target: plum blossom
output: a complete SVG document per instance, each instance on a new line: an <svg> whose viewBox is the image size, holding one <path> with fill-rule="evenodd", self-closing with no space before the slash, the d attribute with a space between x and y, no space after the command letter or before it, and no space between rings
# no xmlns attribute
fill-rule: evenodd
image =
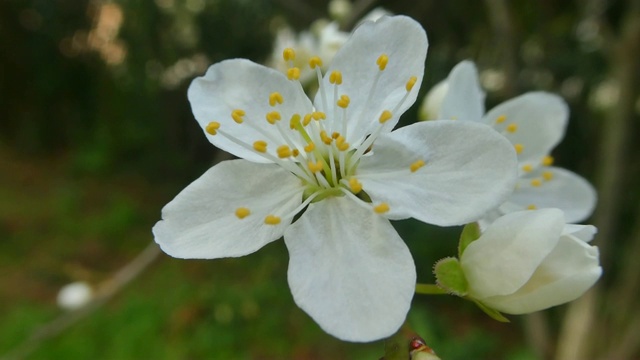
<svg viewBox="0 0 640 360"><path fill-rule="evenodd" d="M487 126L466 122L436 121L413 124L392 131L401 116L415 101L422 78L428 42L423 28L409 17L395 16L361 24L338 52L323 75L321 58L313 55L306 65L315 72L321 84L313 102L306 96L301 85L295 50L287 47L282 54L290 67L283 73L243 59L232 59L212 65L204 76L194 80L187 93L195 116L210 143L242 159L220 162L187 187L162 209L162 218L153 229L155 240L169 256L212 259L247 255L282 237L290 254L288 280L294 301L326 331L342 340L371 341L392 335L404 321L415 289L416 272L411 253L389 221L412 218L443 227L473 222L506 199L515 182L516 155L510 143Z"/></svg>

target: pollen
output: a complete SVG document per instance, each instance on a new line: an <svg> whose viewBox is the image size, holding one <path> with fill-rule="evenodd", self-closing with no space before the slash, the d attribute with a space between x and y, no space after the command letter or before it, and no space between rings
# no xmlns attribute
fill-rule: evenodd
<svg viewBox="0 0 640 360"><path fill-rule="evenodd" d="M533 170L533 166L530 164L526 164L522 166L522 170L525 172L531 172Z"/></svg>
<svg viewBox="0 0 640 360"><path fill-rule="evenodd" d="M318 111L316 111L311 114L314 120L317 120L326 119L326 114L324 112Z"/></svg>
<svg viewBox="0 0 640 360"><path fill-rule="evenodd" d="M329 80L331 84L339 85L342 84L342 74L340 71L334 70L330 75Z"/></svg>
<svg viewBox="0 0 640 360"><path fill-rule="evenodd" d="M241 207L236 209L235 214L239 219L242 219L250 215L250 213L251 213L249 209L245 207Z"/></svg>
<svg viewBox="0 0 640 360"><path fill-rule="evenodd" d="M351 177L349 180L349 186L353 194L358 194L361 190L362 192L362 185L355 177Z"/></svg>
<svg viewBox="0 0 640 360"><path fill-rule="evenodd" d="M327 144L325 145L330 145L332 141L332 138L327 135L326 130L325 132L324 130L320 132L320 137L323 143Z"/></svg>
<svg viewBox="0 0 640 360"><path fill-rule="evenodd" d="M526 209L529 210L536 210L537 208L537 206L533 204L529 204L531 205L528 205Z"/></svg>
<svg viewBox="0 0 640 360"><path fill-rule="evenodd" d="M524 145L519 143L514 145L514 148L517 154L521 154L524 149Z"/></svg>
<svg viewBox="0 0 640 360"><path fill-rule="evenodd" d="M297 149L293 149L292 152L292 156L294 157L298 157L298 156L300 153L301 152Z"/></svg>
<svg viewBox="0 0 640 360"><path fill-rule="evenodd" d="M410 169L412 173L417 171L419 169L425 165L425 161L421 159L416 161L410 165Z"/></svg>
<svg viewBox="0 0 640 360"><path fill-rule="evenodd" d="M295 129L298 125L300 122L301 117L300 116L299 114L295 114L291 117L290 122L290 127L291 129Z"/></svg>
<svg viewBox="0 0 640 360"><path fill-rule="evenodd" d="M215 135L217 134L217 130L220 128L220 124L219 122L211 121L206 127L206 132L211 135Z"/></svg>
<svg viewBox="0 0 640 360"><path fill-rule="evenodd" d="M388 204L384 202L381 203L377 205L373 208L376 213L381 214L388 212L390 208Z"/></svg>
<svg viewBox="0 0 640 360"><path fill-rule="evenodd" d="M287 158L291 156L292 154L290 147L287 145L282 145L278 147L276 151L278 155L279 158Z"/></svg>
<svg viewBox="0 0 640 360"><path fill-rule="evenodd" d="M388 56L385 54L381 54L378 58L376 62L376 63L378 66L380 71L386 70L384 69L386 68L388 61Z"/></svg>
<svg viewBox="0 0 640 360"><path fill-rule="evenodd" d="M379 118L379 122L382 123L384 123L393 117L392 113L390 111L386 110L384 110L381 114Z"/></svg>
<svg viewBox="0 0 640 360"><path fill-rule="evenodd" d="M312 142L308 143L304 148L305 152L310 153L308 152L312 152L315 148L315 144Z"/></svg>
<svg viewBox="0 0 640 360"><path fill-rule="evenodd" d="M273 125L277 121L281 120L281 116L279 112L275 111L274 111L267 113L265 117L268 122Z"/></svg>
<svg viewBox="0 0 640 360"><path fill-rule="evenodd" d="M532 187L538 187L542 185L542 181L540 179L536 178L537 179L532 179L530 183Z"/></svg>
<svg viewBox="0 0 640 360"><path fill-rule="evenodd" d="M232 111L231 116L234 121L239 124L243 123L243 116L245 116L245 111L240 109L236 109Z"/></svg>
<svg viewBox="0 0 640 360"><path fill-rule="evenodd" d="M507 126L505 130L510 133L514 133L516 132L518 128L517 124L513 123L512 123L508 125Z"/></svg>
<svg viewBox="0 0 640 360"><path fill-rule="evenodd" d="M274 92L270 94L269 99L269 103L272 107L276 105L277 104L281 104L283 103L283 99L282 95L278 92Z"/></svg>
<svg viewBox="0 0 640 360"><path fill-rule="evenodd" d="M311 68L311 69L315 69L317 67L322 67L323 63L321 59L319 57L315 56L314 56L309 60L309 64Z"/></svg>
<svg viewBox="0 0 640 360"><path fill-rule="evenodd" d="M323 168L322 162L320 161L315 162L311 161L309 161L307 165L308 165L309 170L313 173L315 173L321 171Z"/></svg>
<svg viewBox="0 0 640 360"><path fill-rule="evenodd" d="M549 181L553 179L554 176L552 172L550 171L546 171L542 172L542 177L543 177L545 181Z"/></svg>
<svg viewBox="0 0 640 360"><path fill-rule="evenodd" d="M296 54L294 49L290 48L285 48L283 51L283 59L286 61L291 61L295 60Z"/></svg>
<svg viewBox="0 0 640 360"><path fill-rule="evenodd" d="M415 76L413 76L407 81L406 86L406 90L407 92L411 91L414 86L415 85L417 81L417 77Z"/></svg>
<svg viewBox="0 0 640 360"><path fill-rule="evenodd" d="M280 223L281 221L280 217L273 215L267 215L264 220L265 224L270 225L276 225Z"/></svg>
<svg viewBox="0 0 640 360"><path fill-rule="evenodd" d="M343 136L339 135L338 136L336 139L336 145L339 151L344 151L348 150L350 145L346 141L346 140Z"/></svg>
<svg viewBox="0 0 640 360"><path fill-rule="evenodd" d="M304 115L303 125L306 126L311 122L312 118L313 118L311 113Z"/></svg>
<svg viewBox="0 0 640 360"><path fill-rule="evenodd" d="M346 95L341 95L339 100L337 102L337 106L341 107L342 108L346 108L348 107L350 102L350 98Z"/></svg>
<svg viewBox="0 0 640 360"><path fill-rule="evenodd" d="M257 151L263 153L265 153L267 149L267 145L266 141L260 140L253 142L253 148Z"/></svg>
<svg viewBox="0 0 640 360"><path fill-rule="evenodd" d="M547 166L551 166L554 162L554 158L552 156L546 155L542 160L542 165Z"/></svg>
<svg viewBox="0 0 640 360"><path fill-rule="evenodd" d="M300 76L300 69L297 67L292 67L287 70L287 78L290 80L298 80Z"/></svg>
<svg viewBox="0 0 640 360"><path fill-rule="evenodd" d="M506 115L501 115L497 117L495 121L497 123L495 124L500 124L506 121Z"/></svg>

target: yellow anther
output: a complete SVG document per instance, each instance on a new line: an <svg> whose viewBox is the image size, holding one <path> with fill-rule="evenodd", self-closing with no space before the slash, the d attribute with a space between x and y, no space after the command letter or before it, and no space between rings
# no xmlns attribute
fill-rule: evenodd
<svg viewBox="0 0 640 360"><path fill-rule="evenodd" d="M517 154L521 154L524 148L524 145L518 143L514 145L514 148Z"/></svg>
<svg viewBox="0 0 640 360"><path fill-rule="evenodd" d="M279 158L287 158L291 156L291 150L289 146L287 145L282 145L278 147L276 151L277 153Z"/></svg>
<svg viewBox="0 0 640 360"><path fill-rule="evenodd" d="M268 122L273 125L275 122L280 120L281 118L281 117L280 113L276 111L272 111L272 112L267 113L265 117Z"/></svg>
<svg viewBox="0 0 640 360"><path fill-rule="evenodd" d="M518 125L514 123L508 124L505 130L510 133L515 133L517 131L518 127Z"/></svg>
<svg viewBox="0 0 640 360"><path fill-rule="evenodd" d="M546 155L542 160L542 165L547 166L551 166L554 162L554 158L552 156Z"/></svg>
<svg viewBox="0 0 640 360"><path fill-rule="evenodd" d="M312 116L314 120L326 119L326 115L325 113L320 111L317 111L312 113Z"/></svg>
<svg viewBox="0 0 640 360"><path fill-rule="evenodd" d="M333 132L331 136L334 139L336 139L341 136L340 133L336 132Z"/></svg>
<svg viewBox="0 0 640 360"><path fill-rule="evenodd" d="M286 61L291 61L295 60L296 54L295 55L295 50L291 48L285 48L283 51L283 59Z"/></svg>
<svg viewBox="0 0 640 360"><path fill-rule="evenodd" d="M220 124L219 122L211 121L206 127L206 132L211 135L215 135L217 134L217 130L220 128Z"/></svg>
<svg viewBox="0 0 640 360"><path fill-rule="evenodd" d="M293 157L297 157L300 153L301 152L297 149L293 149L292 151L292 155Z"/></svg>
<svg viewBox="0 0 640 360"><path fill-rule="evenodd" d="M380 71L386 70L384 69L386 68L388 61L388 56L385 54L381 54L378 58L376 62L376 63L378 66Z"/></svg>
<svg viewBox="0 0 640 360"><path fill-rule="evenodd" d="M308 152L312 152L315 148L315 144L312 142L308 143L304 148L305 152L310 153Z"/></svg>
<svg viewBox="0 0 640 360"><path fill-rule="evenodd" d="M381 214L388 212L389 210L390 209L388 204L383 202L373 208L376 213Z"/></svg>
<svg viewBox="0 0 640 360"><path fill-rule="evenodd" d="M392 113L390 111L386 110L384 110L381 114L379 118L379 122L382 123L384 123L393 117Z"/></svg>
<svg viewBox="0 0 640 360"><path fill-rule="evenodd" d="M321 141L327 145L330 145L332 141L332 138L327 135L326 130L325 132L324 130L320 132L320 135Z"/></svg>
<svg viewBox="0 0 640 360"><path fill-rule="evenodd" d="M245 111L244 111L240 109L236 109L232 111L231 116L234 121L239 124L243 123L243 116L245 115Z"/></svg>
<svg viewBox="0 0 640 360"><path fill-rule="evenodd" d="M263 153L265 153L267 149L267 145L266 141L260 140L253 142L253 148L257 151Z"/></svg>
<svg viewBox="0 0 640 360"><path fill-rule="evenodd" d="M334 70L330 75L329 80L331 84L335 84L338 85L342 84L342 75L340 71Z"/></svg>
<svg viewBox="0 0 640 360"><path fill-rule="evenodd" d="M336 139L336 145L339 151L344 151L348 150L350 145L346 141L346 140L343 136L339 135L338 136Z"/></svg>
<svg viewBox="0 0 640 360"><path fill-rule="evenodd" d="M362 185L355 177L351 177L349 180L349 186L353 194L358 194L361 190L362 192Z"/></svg>
<svg viewBox="0 0 640 360"><path fill-rule="evenodd" d="M321 171L323 169L323 165L321 161L313 162L314 161L309 161L308 163L308 167L311 172L314 173Z"/></svg>
<svg viewBox="0 0 640 360"><path fill-rule="evenodd" d="M347 108L350 102L350 98L346 95L341 95L339 100L337 100L337 105L342 108Z"/></svg>
<svg viewBox="0 0 640 360"><path fill-rule="evenodd" d="M526 164L522 166L522 170L525 172L531 172L533 170L533 166L530 164Z"/></svg>
<svg viewBox="0 0 640 360"><path fill-rule="evenodd" d="M497 123L495 124L500 124L506 121L506 115L501 115L497 117L495 121Z"/></svg>
<svg viewBox="0 0 640 360"><path fill-rule="evenodd" d="M303 125L306 126L311 122L312 118L313 118L311 113L304 115Z"/></svg>
<svg viewBox="0 0 640 360"><path fill-rule="evenodd" d="M415 85L417 81L417 77L415 76L413 76L407 81L406 86L406 90L407 92L411 91L414 86Z"/></svg>
<svg viewBox="0 0 640 360"><path fill-rule="evenodd" d="M291 129L295 129L298 125L300 122L301 117L300 116L299 114L295 114L291 117L290 122L290 127Z"/></svg>
<svg viewBox="0 0 640 360"><path fill-rule="evenodd" d="M276 225L280 223L281 221L280 217L273 215L267 215L264 220L265 224L270 225Z"/></svg>
<svg viewBox="0 0 640 360"><path fill-rule="evenodd" d="M529 210L535 210L537 209L536 205L532 204L528 205L526 209Z"/></svg>
<svg viewBox="0 0 640 360"><path fill-rule="evenodd" d="M554 176L552 172L550 171L546 171L542 172L542 177L543 177L545 181L549 181L553 179Z"/></svg>
<svg viewBox="0 0 640 360"><path fill-rule="evenodd" d="M244 207L241 207L236 209L235 214L239 219L242 219L250 215L250 211L249 209Z"/></svg>
<svg viewBox="0 0 640 360"><path fill-rule="evenodd" d="M415 172L419 169L425 165L425 161L420 159L411 164L410 167L411 172Z"/></svg>
<svg viewBox="0 0 640 360"><path fill-rule="evenodd" d="M314 56L309 60L309 64L311 68L311 69L315 69L317 67L322 67L323 63L321 59L319 57L315 56Z"/></svg>
<svg viewBox="0 0 640 360"><path fill-rule="evenodd" d="M277 104L281 104L283 103L283 99L282 95L278 92L274 92L270 94L269 99L269 103L272 107L276 105Z"/></svg>
<svg viewBox="0 0 640 360"><path fill-rule="evenodd" d="M540 179L536 178L534 179L532 179L530 183L532 187L538 187L542 185L542 181Z"/></svg>
<svg viewBox="0 0 640 360"><path fill-rule="evenodd" d="M297 67L292 67L287 70L287 78L290 80L298 80L300 76L300 69Z"/></svg>

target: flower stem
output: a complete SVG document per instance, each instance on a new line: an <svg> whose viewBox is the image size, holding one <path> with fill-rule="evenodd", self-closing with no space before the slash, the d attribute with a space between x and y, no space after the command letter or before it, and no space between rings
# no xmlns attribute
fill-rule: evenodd
<svg viewBox="0 0 640 360"><path fill-rule="evenodd" d="M446 295L447 293L446 291L435 284L416 284L416 288L415 292L419 294L430 295Z"/></svg>

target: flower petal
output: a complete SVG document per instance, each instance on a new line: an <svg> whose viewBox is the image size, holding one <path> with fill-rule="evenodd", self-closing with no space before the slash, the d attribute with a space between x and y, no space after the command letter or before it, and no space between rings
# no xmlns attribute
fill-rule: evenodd
<svg viewBox="0 0 640 360"><path fill-rule="evenodd" d="M391 207L387 214L390 219L400 219L412 217L427 223L443 226L460 225L478 220L486 212L500 205L513 190L516 172L516 159L515 152L506 139L487 126L471 122L462 122L447 120L435 120L406 126L378 138L373 146L372 155L363 157L355 175L361 182L364 189L374 202L385 202ZM413 172L410 165L423 160L425 165Z"/></svg>
<svg viewBox="0 0 640 360"><path fill-rule="evenodd" d="M559 239L565 223L563 213L556 209L545 209L541 210L516 212L505 215L498 219L486 229L480 238L468 245L461 257L461 263L470 286L470 295L482 301L489 297L499 295L508 295L515 292L528 281L536 269L553 249Z"/></svg>
<svg viewBox="0 0 640 360"><path fill-rule="evenodd" d="M244 159L257 162L270 162L257 152L239 145L220 134L213 136L207 133L205 129L210 122L215 121L221 124L220 130L229 134L251 146L257 140L276 143L268 146L266 150L274 155L277 147L286 143L277 127L268 123L266 119L266 114L273 111L278 111L282 119L277 123L286 131L290 131L289 121L294 112L302 115L312 111L312 105L297 82L290 81L282 74L274 70L243 59L231 59L212 65L204 76L196 78L189 87L188 96L195 118L203 129L209 141L215 146ZM242 124L235 123L231 115L234 110L241 110L245 113ZM269 105L270 95L277 91L282 97L282 104Z"/></svg>
<svg viewBox="0 0 640 360"><path fill-rule="evenodd" d="M481 121L492 126L507 137L512 144L520 148L518 158L521 165L529 164L534 167L538 166L542 160L559 142L564 136L569 114L569 108L562 98L554 94L542 92L530 92L502 103L489 111Z"/></svg>
<svg viewBox="0 0 640 360"><path fill-rule="evenodd" d="M407 247L387 219L345 197L332 197L310 205L302 217L289 227L285 233L285 241L290 254L288 277L290 286L295 302L305 311L327 332L343 340L360 342L371 341L390 336L401 326L409 309L415 286L416 276L414 263Z"/></svg>
<svg viewBox="0 0 640 360"><path fill-rule="evenodd" d="M390 132L400 117L415 101L424 71L424 65L428 44L426 34L420 24L407 16L396 16L392 17L382 17L375 22L364 22L354 32L351 37L337 53L327 71L314 101L315 106L328 114L327 124L330 130L341 131L343 109L337 108L334 98L334 85L329 82L332 71L336 70L342 73L343 81L337 90L337 95L348 95L351 101L347 109L347 140L351 143L355 143L374 131L377 126L379 117L384 110L393 111L407 93L406 86L408 80L413 76L418 79L403 104L395 111L393 118L385 122L385 129ZM383 54L388 57L388 63L384 71L380 71L376 61ZM327 107L324 106L323 91L327 99ZM379 77L375 90L373 86L378 73ZM334 119L333 111L337 109L338 119Z"/></svg>
<svg viewBox="0 0 640 360"><path fill-rule="evenodd" d="M480 85L478 73L474 63L470 61L462 61L454 67L447 79L448 89L443 101L438 117L438 119L454 119L466 121L479 121L481 120L485 110L484 106L485 94Z"/></svg>
<svg viewBox="0 0 640 360"><path fill-rule="evenodd" d="M211 258L234 257L250 254L270 242L280 238L290 223L290 219L283 219L279 225L268 225L264 223L266 216L272 214L281 216L294 210L301 202L303 188L298 178L274 164L257 164L242 160L232 160L219 163L210 169L176 196L162 211L162 219L153 228L155 240L167 254L180 258ZM251 213L242 220L235 215L238 208L247 208Z"/></svg>
<svg viewBox="0 0 640 360"><path fill-rule="evenodd" d="M595 208L597 195L595 190L588 181L574 173L565 169L556 167L544 167L535 170L521 177L518 181L518 185L512 195L500 209L506 213L510 209L525 209L532 205L536 208L559 208L565 212L566 221L570 223L580 222L589 217Z"/></svg>
<svg viewBox="0 0 640 360"><path fill-rule="evenodd" d="M439 119L440 111L445 98L448 92L449 86L448 82L444 80L438 83L432 87L424 98L421 104L420 108L418 112L419 120L423 121Z"/></svg>
<svg viewBox="0 0 640 360"><path fill-rule="evenodd" d="M597 247L589 245L583 241L572 236L564 235L560 240L549 256L547 256L528 282L515 293L505 297L501 296L485 299L486 303L492 307L505 313L516 314L530 313L575 300L587 291L601 277L602 269L599 264Z"/></svg>

